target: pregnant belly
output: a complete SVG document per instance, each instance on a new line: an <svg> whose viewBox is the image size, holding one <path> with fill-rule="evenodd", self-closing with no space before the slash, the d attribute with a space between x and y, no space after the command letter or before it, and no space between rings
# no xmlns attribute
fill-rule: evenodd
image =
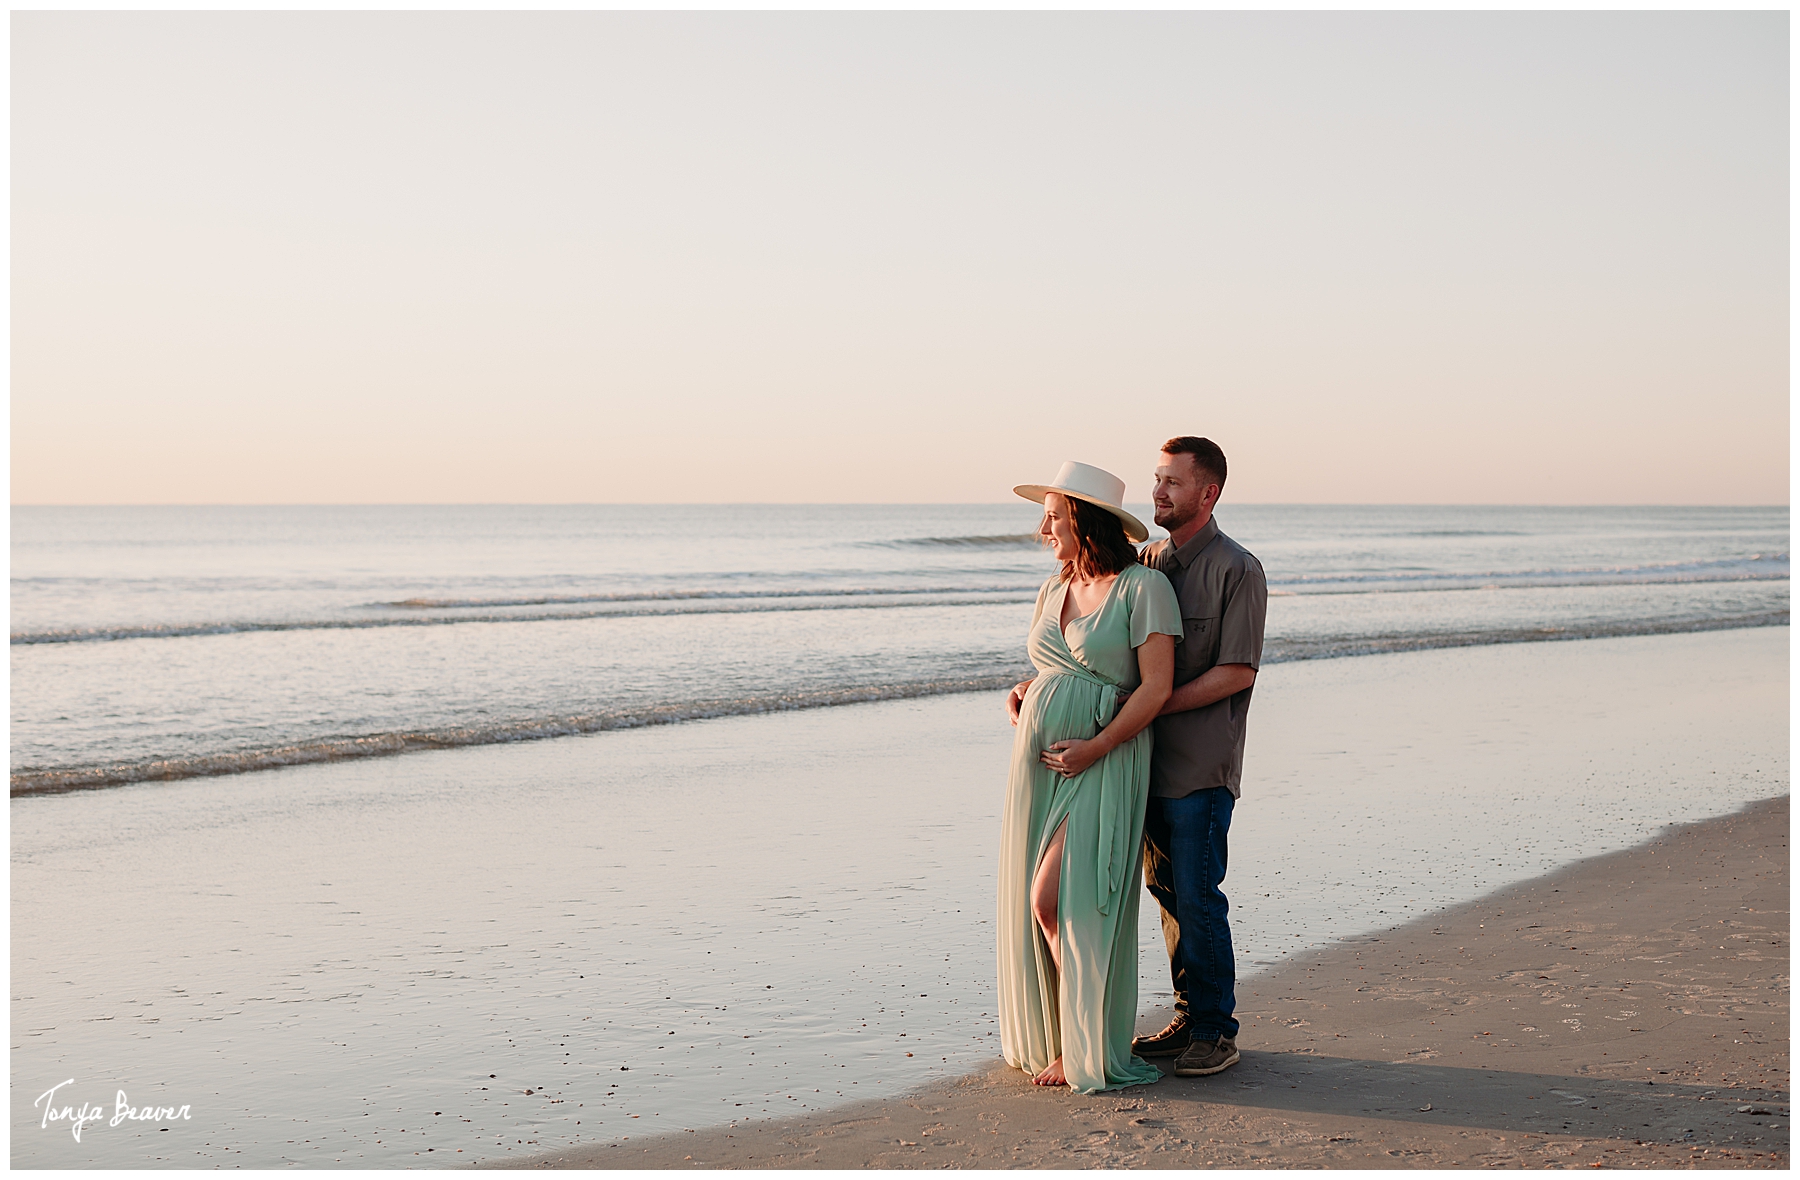
<svg viewBox="0 0 1800 1180"><path fill-rule="evenodd" d="M1038 748L1062 740L1086 740L1095 736L1105 723L1097 714L1104 690L1098 683L1074 676L1047 674L1039 677L1026 697L1020 719L1021 739L1028 731Z"/></svg>

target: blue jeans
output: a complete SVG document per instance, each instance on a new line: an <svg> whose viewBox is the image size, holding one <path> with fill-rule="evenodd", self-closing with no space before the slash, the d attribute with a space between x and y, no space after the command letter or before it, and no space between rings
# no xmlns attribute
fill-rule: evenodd
<svg viewBox="0 0 1800 1180"><path fill-rule="evenodd" d="M1218 787L1195 791L1181 798L1150 797L1146 811L1144 857L1146 887L1161 906L1163 929L1170 956L1177 1012L1186 1015L1195 1040L1236 1037L1240 1028L1235 1016L1235 969L1228 922L1228 901L1219 887L1227 872L1227 837L1234 801L1229 789Z"/></svg>

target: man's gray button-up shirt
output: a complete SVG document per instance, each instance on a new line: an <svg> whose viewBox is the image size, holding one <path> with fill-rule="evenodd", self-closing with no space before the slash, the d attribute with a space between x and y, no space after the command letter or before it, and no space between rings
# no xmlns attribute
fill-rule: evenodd
<svg viewBox="0 0 1800 1180"><path fill-rule="evenodd" d="M1259 560L1221 531L1215 519L1177 550L1165 539L1144 550L1143 563L1164 573L1173 584L1183 619L1183 641L1176 645L1174 685L1185 685L1221 663L1260 666L1267 604L1266 580ZM1223 786L1239 798L1247 716L1254 685L1210 705L1158 718L1155 722L1150 788L1157 797L1180 797L1205 788Z"/></svg>

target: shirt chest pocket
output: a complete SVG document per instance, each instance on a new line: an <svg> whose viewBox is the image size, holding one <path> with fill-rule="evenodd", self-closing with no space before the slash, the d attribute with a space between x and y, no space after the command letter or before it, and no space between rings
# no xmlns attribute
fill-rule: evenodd
<svg viewBox="0 0 1800 1180"><path fill-rule="evenodd" d="M1178 667L1188 670L1197 669L1204 671L1214 665L1219 647L1219 617L1184 617L1183 622L1183 641L1177 648Z"/></svg>

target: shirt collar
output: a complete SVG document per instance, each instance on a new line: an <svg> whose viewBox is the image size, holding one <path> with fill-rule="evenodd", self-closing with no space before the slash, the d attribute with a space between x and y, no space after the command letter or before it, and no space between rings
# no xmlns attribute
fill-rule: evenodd
<svg viewBox="0 0 1800 1180"><path fill-rule="evenodd" d="M1219 531L1217 522L1215 518L1210 520L1200 531L1186 543L1174 551L1175 560L1185 569L1192 566L1202 552L1218 535Z"/></svg>

